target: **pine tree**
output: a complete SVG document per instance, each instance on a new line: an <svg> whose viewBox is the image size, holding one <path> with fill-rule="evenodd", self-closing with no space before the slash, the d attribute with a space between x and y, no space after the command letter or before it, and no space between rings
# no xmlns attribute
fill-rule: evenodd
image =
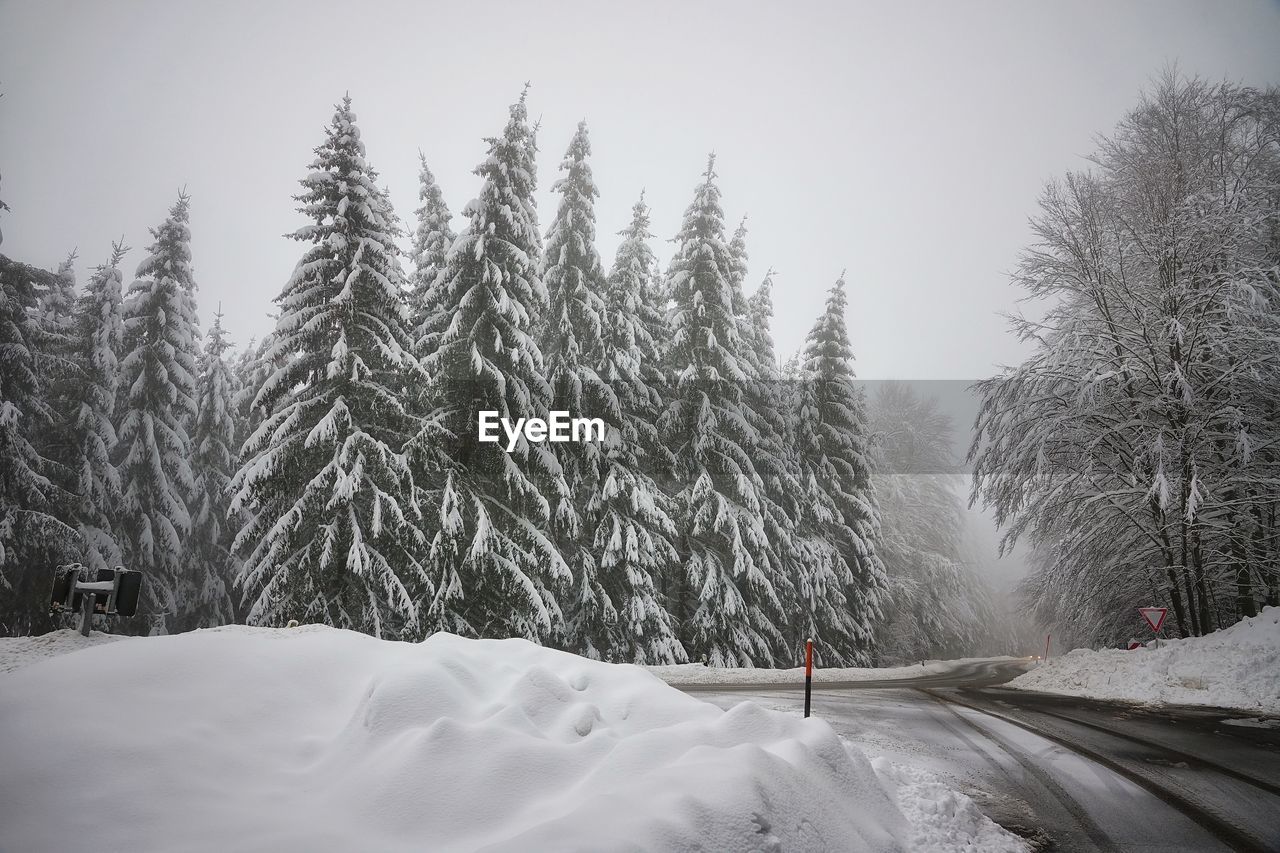
<svg viewBox="0 0 1280 853"><path fill-rule="evenodd" d="M640 198L632 207L632 221L618 233L622 238L617 250L610 280L612 288L619 288L621 292L634 294L635 312L639 322L635 340L641 359L640 369L649 385L659 392L664 388L663 353L670 334L667 315L668 301L656 258L650 244L654 236L650 229L650 213L642 192Z"/></svg>
<svg viewBox="0 0 1280 853"><path fill-rule="evenodd" d="M496 411L501 418L546 417L551 397L542 354L533 334L548 294L537 272L541 247L533 195L536 181L532 136L523 94L500 137L489 139L489 154L475 172L485 180L478 196L463 209L470 225L457 241L439 281L436 314L445 330L437 348L422 363L431 377L430 397L436 408L411 446L418 468L438 484L427 499L437 532L430 548L437 595L427 604L428 627L474 636L518 636L539 641L553 641L564 632L559 593L569 579L569 569L546 534L552 502L558 504L567 497L567 487L550 445L520 440L509 455L503 445L478 441L478 416L481 411Z"/></svg>
<svg viewBox="0 0 1280 853"><path fill-rule="evenodd" d="M272 337L269 333L260 342L251 341L235 358L233 368L236 391L232 401L235 420L235 434L241 445L254 433L263 420L265 413L262 407L254 404L259 391L274 372L275 366L266 358L272 344Z"/></svg>
<svg viewBox="0 0 1280 853"><path fill-rule="evenodd" d="M154 619L178 614L184 540L191 530L187 502L194 488L189 458L191 447L186 425L195 414L195 318L192 311L195 286L191 265L188 196L181 195L163 224L151 232L155 239L124 301L121 376L122 401L117 412L117 445L114 453L122 485L120 532L129 568L144 572L145 607Z"/></svg>
<svg viewBox="0 0 1280 853"><path fill-rule="evenodd" d="M75 530L63 522L55 512L65 499L47 474L49 463L37 450L32 438L52 426L52 413L43 396L41 378L36 365L36 345L39 335L34 316L41 285L50 284L51 274L0 256L0 625L11 634L50 628L49 620L37 616L48 599L48 575L36 567L51 567L75 558L79 544Z"/></svg>
<svg viewBox="0 0 1280 853"><path fill-rule="evenodd" d="M661 491L651 472L670 472L672 461L654 426L662 407L662 395L648 380L659 375L657 346L650 330L656 327L651 302L656 276L648 226L650 219L642 198L633 208L633 222L626 228L604 291L606 318L597 373L613 392L621 420L609 422L601 488L584 509L584 528L592 537L585 547L598 557L601 598L611 606L593 609L594 625L585 620L580 633L592 637L592 647L608 660L650 664L680 663L688 659L658 584L667 585L679 565L674 545L673 502Z"/></svg>
<svg viewBox="0 0 1280 853"><path fill-rule="evenodd" d="M78 255L74 250L59 266L54 278L47 289L41 294L39 306L39 322L45 334L59 338L71 338L73 334L73 324L72 315L76 301L76 279L74 265Z"/></svg>
<svg viewBox="0 0 1280 853"><path fill-rule="evenodd" d="M112 568L122 563L123 555L114 528L122 497L120 478L111 456L117 440L113 419L120 380L119 354L122 350L123 320L122 274L119 265L128 249L120 243L114 243L109 261L97 268L75 306L74 318L75 338L79 345L76 407L74 423L75 455L69 464L77 500L75 515L83 544L85 565L92 569Z"/></svg>
<svg viewBox="0 0 1280 853"><path fill-rule="evenodd" d="M197 412L192 435L192 461L194 472L194 498L191 504L192 529L187 541L186 591L182 601L184 626L190 628L217 626L235 621L235 613L230 593L233 579L238 574L239 562L229 551L235 531L228 525L229 483L238 466L233 402L235 393L235 379L223 354L227 348L221 324L222 314L218 311L200 361L197 388Z"/></svg>
<svg viewBox="0 0 1280 853"><path fill-rule="evenodd" d="M541 348L552 393L551 410L566 411L572 417L609 415L615 424L620 418L613 395L594 370L599 358L605 309L599 293L604 280L596 248L594 201L598 194L589 165L590 145L585 122L580 122L560 168L565 173L552 188L562 199L548 232L541 276L548 293L548 307L541 330ZM606 618L607 603L599 586L595 554L579 545L579 508L600 490L602 451L595 443L565 443L553 449L563 471L570 495L553 506L550 526L577 585L570 648L587 648L591 641L583 635L583 623Z"/></svg>
<svg viewBox="0 0 1280 853"><path fill-rule="evenodd" d="M77 444L74 425L78 409L79 390L82 378L78 357L80 348L73 314L76 303L76 280L74 265L77 257L74 250L61 264L40 295L36 315L37 364L42 383L44 400L49 404L53 421L50 428L41 432L37 439L37 445L42 455L53 464L49 472L66 495L73 490L75 456ZM68 505L60 508L59 513L66 519L72 518L73 508Z"/></svg>
<svg viewBox="0 0 1280 853"><path fill-rule="evenodd" d="M380 636L417 636L417 597L431 593L420 559L424 541L411 473L401 450L412 423L399 389L421 376L413 351L390 204L367 160L350 97L345 97L334 114L298 197L301 212L313 221L291 236L309 245L277 300L280 312L265 359L276 366L255 397L254 405L269 413L243 446L244 463L232 481L231 513L249 517L233 545L245 562L238 579L250 604L246 619L253 624L280 624L291 618L358 630Z"/></svg>
<svg viewBox="0 0 1280 853"><path fill-rule="evenodd" d="M797 579L804 572L810 556L796 534L807 503L802 482L799 456L795 449L784 389L778 369L770 327L773 314L771 293L773 272L771 268L756 291L744 304L743 326L752 377L745 390L752 425L756 428L756 447L753 458L763 483L762 514L773 563L772 582L787 614L796 614ZM801 661L806 636L791 624L784 647L778 650L779 660Z"/></svg>
<svg viewBox="0 0 1280 853"><path fill-rule="evenodd" d="M433 303L435 282L445 269L448 252L456 238L451 226L451 214L442 193L426 163L425 156L420 154L421 161L419 198L422 203L416 212L417 226L414 236L412 254L414 270L410 278L410 307L413 315L420 357L434 351L443 329L430 327L427 323L428 318L444 317L434 311Z"/></svg>
<svg viewBox="0 0 1280 853"><path fill-rule="evenodd" d="M762 484L750 455L757 435L744 410L744 385L748 379L734 306L733 261L724 239L724 222L712 156L684 220L670 274L672 340L670 360L680 371L674 397L659 422L665 441L675 454L679 483L677 525L693 611L685 617L685 648L716 666L769 665L782 642L780 602L770 582L773 572L761 511ZM677 603L678 618L685 615L687 604Z"/></svg>
<svg viewBox="0 0 1280 853"><path fill-rule="evenodd" d="M746 377L743 389L743 412L754 432L749 452L764 487L760 493L760 513L764 526L769 557L769 584L781 602L784 613L792 613L793 579L800 556L792 536L802 503L801 490L796 475L798 464L791 447L784 442L783 408L779 404L769 325L772 318L771 269L762 285L764 293L754 306L743 292L748 266L746 215L735 230L729 245L732 302L742 354L740 362ZM804 646L784 634L784 641L774 651L778 660L798 660L798 650Z"/></svg>
<svg viewBox="0 0 1280 853"><path fill-rule="evenodd" d="M0 200L0 212L6 212L10 210L9 206L2 200ZM0 244L4 243L3 242L3 233L0 229Z"/></svg>
<svg viewBox="0 0 1280 853"><path fill-rule="evenodd" d="M866 666L872 662L874 625L880 617L880 603L888 584L875 547L879 526L864 405L851 365L853 357L845 321L847 303L843 274L830 292L825 310L808 335L804 351L796 437L810 509L808 542L812 547L798 593L801 633L811 636L839 663Z"/></svg>

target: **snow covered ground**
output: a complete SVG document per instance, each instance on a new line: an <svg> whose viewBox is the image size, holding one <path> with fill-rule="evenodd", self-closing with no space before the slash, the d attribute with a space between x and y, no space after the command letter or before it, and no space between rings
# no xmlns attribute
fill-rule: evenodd
<svg viewBox="0 0 1280 853"><path fill-rule="evenodd" d="M1197 638L1162 640L1158 648L1144 647L1131 651L1108 649L1098 651L1076 650L1048 662L1008 683L1009 687L1139 703L1200 705L1256 711L1280 716L1280 607L1267 607L1256 617L1245 619L1225 629Z"/></svg>
<svg viewBox="0 0 1280 853"><path fill-rule="evenodd" d="M670 685L706 684L804 684L804 669L800 667L790 669L730 668L709 667L699 663L668 666L647 666L646 669ZM992 657L943 661L933 660L907 666L875 668L814 668L813 679L815 684L848 681L903 680L922 676L948 673L959 665L972 662L993 660Z"/></svg>
<svg viewBox="0 0 1280 853"><path fill-rule="evenodd" d="M54 656L63 655L75 650L131 638L97 632L93 632L87 637L81 636L77 630L65 629L38 636L10 638L0 638L0 673L9 672Z"/></svg>
<svg viewBox="0 0 1280 853"><path fill-rule="evenodd" d="M120 642L95 634L86 642L68 630L40 638L1 639L0 714L0 850L69 852L106 849L207 851L506 850L1017 851L1022 843L984 818L967 799L909 768L871 760L817 719L805 720L746 702L727 712L671 689L638 667L603 664L516 640L472 641L439 634L416 646L320 627L275 630L232 627Z"/></svg>

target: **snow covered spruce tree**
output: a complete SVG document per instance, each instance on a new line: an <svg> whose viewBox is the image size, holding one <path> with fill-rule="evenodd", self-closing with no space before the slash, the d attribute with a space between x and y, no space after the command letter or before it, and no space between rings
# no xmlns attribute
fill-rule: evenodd
<svg viewBox="0 0 1280 853"><path fill-rule="evenodd" d="M784 613L793 613L794 577L800 571L798 545L793 536L803 502L798 477L798 460L791 446L785 443L786 422L777 395L779 389L775 355L769 326L772 318L772 269L750 300L745 297L744 285L748 271L747 232L745 215L730 241L731 273L729 277L742 356L740 363L746 376L743 388L743 412L754 432L752 459L764 487L760 492L761 508L770 560L770 584L782 603ZM774 651L779 661L800 661L805 640L790 627L784 633L784 644Z"/></svg>
<svg viewBox="0 0 1280 853"><path fill-rule="evenodd" d="M111 457L117 439L113 419L120 377L119 355L122 349L123 325L122 276L119 265L128 249L116 242L108 262L96 269L76 304L74 315L75 339L79 345L77 394L74 421L74 454L67 464L74 478L74 491L77 503L75 515L84 550L83 562L91 569L112 568L122 563L123 557L114 529L121 498L120 477Z"/></svg>
<svg viewBox="0 0 1280 853"><path fill-rule="evenodd" d="M605 321L596 372L612 392L617 408L609 413L600 490L591 497L584 510L584 531L592 538L584 547L598 556L599 582L615 615L598 625L594 645L606 659L644 664L684 663L687 657L660 589L680 567L674 547L675 527L670 515L675 505L660 489L650 472L670 472L672 458L660 440L654 423L662 409L662 396L651 381L660 371L653 332L664 320L651 308L657 273L649 239L649 212L642 199L633 208L633 220L625 230L604 290Z"/></svg>
<svg viewBox="0 0 1280 853"><path fill-rule="evenodd" d="M872 479L872 461L862 395L854 383L852 356L845 318L847 304L843 274L829 294L825 310L808 335L804 349L796 428L796 438L810 513L806 540L809 544L796 602L802 631L832 653L833 663L864 666L872 663L874 634L887 584L884 568L876 552L879 520Z"/></svg>
<svg viewBox="0 0 1280 853"><path fill-rule="evenodd" d="M810 568L814 559L797 533L808 502L802 482L799 456L795 448L792 409L787 404L770 328L773 315L772 292L774 271L770 269L757 289L746 302L744 331L747 357L751 365L751 377L745 388L751 421L757 430L756 453L752 456L764 485L762 515L774 562L774 585L787 613L793 615L801 611L794 603L801 578ZM804 644L809 635L791 619L786 632L786 647L778 652L782 660L796 662L803 659ZM822 663L832 660L830 651L820 646L815 652Z"/></svg>
<svg viewBox="0 0 1280 853"><path fill-rule="evenodd" d="M0 256L0 629L14 634L51 629L53 623L39 614L47 609L49 576L34 567L54 565L77 558L79 543L75 530L60 519L56 510L64 504L64 497L48 475L50 464L38 451L32 437L51 428L53 415L45 400L36 361L36 346L39 336L35 316L40 291L49 284L54 275Z"/></svg>
<svg viewBox="0 0 1280 853"><path fill-rule="evenodd" d="M80 348L73 316L76 303L76 279L74 267L76 253L72 252L60 265L39 296L35 325L37 366L41 380L45 402L49 405L53 422L50 429L41 431L37 438L37 444L41 452L53 465L50 474L65 493L70 493L74 474L70 469L76 454L76 440L74 424L77 410L81 373L78 357ZM68 520L72 518L73 507L63 506L59 513Z"/></svg>
<svg viewBox="0 0 1280 853"><path fill-rule="evenodd" d="M419 355L424 356L434 351L443 328L431 328L427 321L433 319L447 321L449 317L435 311L432 302L436 280L445 269L447 255L456 237L451 227L451 214L433 174L428 167L424 156L420 154L421 165L419 198L422 205L416 210L417 224L413 240L412 257L414 269L410 277L410 306L419 348Z"/></svg>
<svg viewBox="0 0 1280 853"><path fill-rule="evenodd" d="M484 180L479 195L463 211L470 224L456 242L437 285L436 320L444 330L437 348L422 361L432 380L429 395L435 408L410 446L418 469L432 480L427 502L435 533L430 550L436 594L427 604L427 628L485 637L516 636L542 642L560 642L565 628L560 598L570 579L568 568L547 533L552 505L561 506L569 494L560 467L548 444L519 439L510 454L501 444L478 441L478 413L490 410L502 418L546 417L551 397L542 354L533 334L548 294L537 272L541 249L534 198L536 179L532 137L523 94L500 137L488 139L490 153L475 171Z"/></svg>
<svg viewBox="0 0 1280 853"><path fill-rule="evenodd" d="M606 416L616 424L620 418L614 396L595 371L603 333L604 303L599 293L604 278L596 248L594 201L598 194L588 161L590 145L585 122L580 122L560 168L564 174L552 188L562 199L548 232L541 276L549 298L539 337L552 396L550 409L568 412L572 418ZM593 640L616 615L599 581L595 556L580 540L579 509L600 492L603 450L594 442L560 444L551 448L560 463L569 493L551 508L551 529L554 539L573 576L575 588L568 606L568 648L600 654Z"/></svg>
<svg viewBox="0 0 1280 853"><path fill-rule="evenodd" d="M622 313L624 294L606 323L606 306L598 291L604 287L604 277L595 247L594 183L588 161L590 146L585 123L580 123L560 169L565 173L553 189L563 197L547 237L544 278L550 301L541 336L552 393L552 409L569 413L571 417L598 417L606 423L605 442L565 443L555 446L573 501L562 508L553 508L552 530L573 577L573 590L566 603L567 648L590 657L632 662L670 662L681 656L665 613L655 597L651 571L673 557L668 539L672 524L657 504L654 485L639 472L637 448L629 446L621 399L603 370L626 382L638 371L638 355L622 339L638 320L633 295L627 316ZM619 363L630 360L635 365L623 378Z"/></svg>
<svg viewBox="0 0 1280 853"><path fill-rule="evenodd" d="M665 292L656 257L650 244L653 239L650 214L643 192L632 208L632 220L617 233L622 239L617 248L605 294L614 293L629 306L628 311L639 325L635 329L634 345L639 349L640 369L648 382L653 385L663 380L661 353L669 333Z"/></svg>
<svg viewBox="0 0 1280 853"><path fill-rule="evenodd" d="M322 623L388 637L418 636L418 600L432 591L421 561L425 541L416 504L413 478L401 449L413 425L399 390L417 379L420 370L412 353L410 324L388 202L367 159L349 96L337 108L299 194L300 212L313 221L291 235L308 246L276 302L280 312L265 360L275 366L254 400L269 413L243 446L243 465L232 480L231 514L246 513L249 519L235 539L235 552L245 560L238 581L245 591L248 623L278 625L290 619Z"/></svg>
<svg viewBox="0 0 1280 853"><path fill-rule="evenodd" d="M966 565L964 506L959 489L959 469L952 451L952 423L933 397L922 397L906 383L884 383L870 401L868 420L874 436L874 481L882 523L877 545L889 582L882 608L884 617L877 627L877 650L880 661L897 664L929 658L962 656L998 644L1005 620L997 618L989 588Z"/></svg>
<svg viewBox="0 0 1280 853"><path fill-rule="evenodd" d="M235 419L235 435L240 443L255 432L266 414L261 406L255 405L257 393L274 372L275 366L267 357L272 345L272 337L269 333L259 342L252 341L234 358L233 367L234 383L236 390L232 402Z"/></svg>
<svg viewBox="0 0 1280 853"><path fill-rule="evenodd" d="M200 360L197 387L197 413L191 438L194 490L191 505L191 533L186 542L186 567L180 628L209 627L236 621L230 591L240 563L229 552L235 531L228 525L229 483L238 466L233 405L236 381L223 355L228 346L221 325L222 313L218 311L207 337L207 342Z"/></svg>
<svg viewBox="0 0 1280 853"><path fill-rule="evenodd" d="M192 497L191 446L186 426L195 415L196 346L195 342L194 283L191 264L188 196L181 195L165 221L151 232L155 239L126 295L123 307L123 331L120 394L117 415L115 460L121 476L120 533L128 567L143 572L145 601L139 611L150 614L155 627L172 627L181 603L178 598L183 578L183 546L191 527L187 501Z"/></svg>
<svg viewBox="0 0 1280 853"><path fill-rule="evenodd" d="M619 376L627 376L638 369L637 379L625 380L635 396L623 406L646 443L640 461L646 473L658 484L662 493L673 488L674 458L660 438L656 426L670 396L671 382L665 359L670 337L666 290L651 244L650 213L642 192L640 198L633 206L631 223L617 233L622 239L618 246L606 291L609 321L606 325L605 339L613 358L622 358L634 348L635 363L617 367ZM655 577L663 594L672 587L672 578ZM629 319L625 324L615 316L625 305ZM669 570L679 570L675 564L669 564Z"/></svg>
<svg viewBox="0 0 1280 853"><path fill-rule="evenodd" d="M771 581L774 571L761 513L762 482L751 459L757 434L744 411L744 385L749 375L734 307L732 260L724 239L724 226L713 156L684 218L670 272L672 340L669 361L680 370L673 398L660 418L660 429L676 463L678 550L686 568L685 589L676 591L675 611L689 655L717 666L769 666L783 643L781 603Z"/></svg>

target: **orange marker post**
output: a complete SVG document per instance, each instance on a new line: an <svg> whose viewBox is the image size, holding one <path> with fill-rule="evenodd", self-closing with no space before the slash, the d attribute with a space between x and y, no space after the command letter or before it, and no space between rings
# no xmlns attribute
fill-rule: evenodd
<svg viewBox="0 0 1280 853"><path fill-rule="evenodd" d="M812 661L813 643L812 639L806 639L805 668L805 693L804 716L806 718L810 717L811 701L812 673Z"/></svg>

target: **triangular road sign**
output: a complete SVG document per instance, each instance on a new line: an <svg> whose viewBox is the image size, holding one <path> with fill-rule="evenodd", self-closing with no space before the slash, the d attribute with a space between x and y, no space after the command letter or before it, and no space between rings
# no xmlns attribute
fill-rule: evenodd
<svg viewBox="0 0 1280 853"><path fill-rule="evenodd" d="M1159 633L1167 615L1168 608L1162 607L1143 607L1138 609L1140 614L1154 632Z"/></svg>

